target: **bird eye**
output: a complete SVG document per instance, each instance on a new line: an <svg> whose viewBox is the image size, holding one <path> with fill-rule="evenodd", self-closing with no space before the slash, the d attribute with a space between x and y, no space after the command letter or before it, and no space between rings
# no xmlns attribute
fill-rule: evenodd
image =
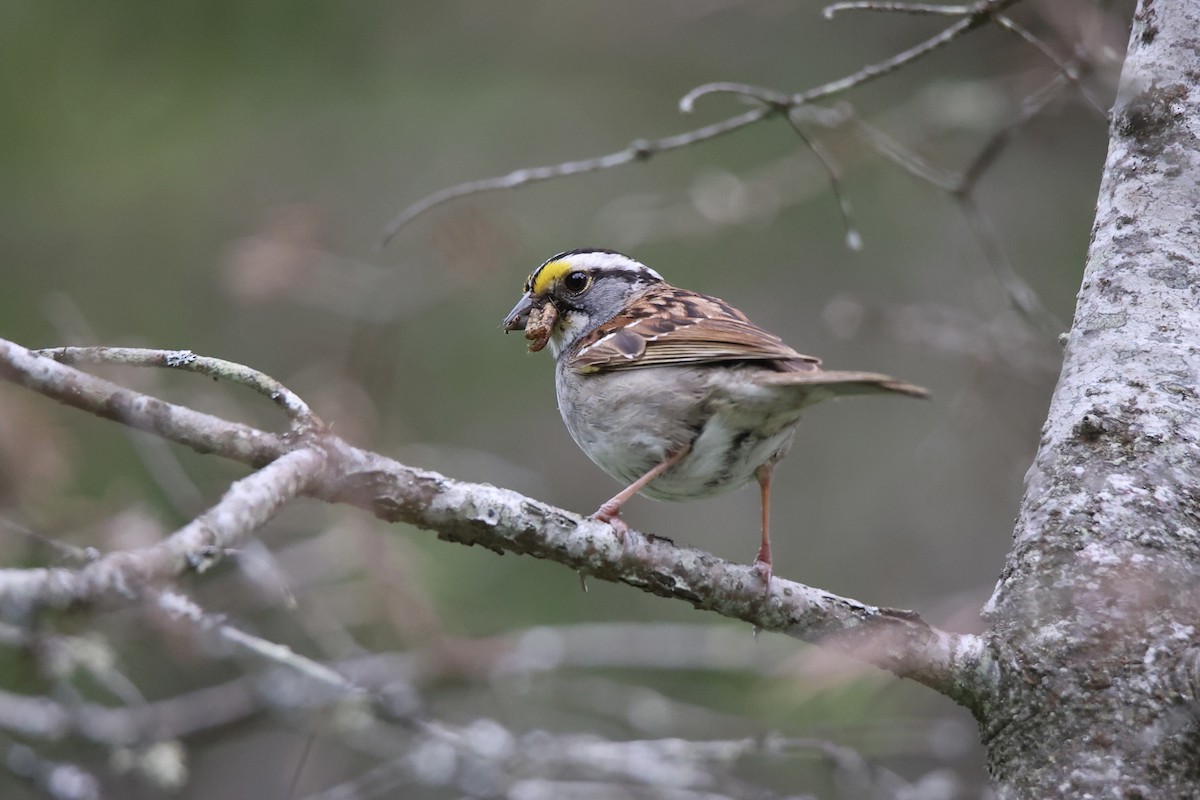
<svg viewBox="0 0 1200 800"><path fill-rule="evenodd" d="M584 291L590 283L590 279L586 272L580 271L575 271L565 276L563 280L563 285L566 290L573 294L578 294Z"/></svg>

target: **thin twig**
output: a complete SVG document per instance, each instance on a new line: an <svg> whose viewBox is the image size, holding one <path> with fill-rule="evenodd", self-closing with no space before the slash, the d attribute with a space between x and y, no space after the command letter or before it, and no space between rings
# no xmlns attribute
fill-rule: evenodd
<svg viewBox="0 0 1200 800"><path fill-rule="evenodd" d="M708 94L732 91L758 99L763 105L713 124L691 131L655 140L637 140L624 150L604 156L514 171L506 175L458 184L428 195L407 207L388 224L377 246L381 250L406 225L422 214L449 201L468 195L518 187L550 179L606 169L648 159L658 153L696 144L759 122L795 106L843 92L878 77L888 74L949 43L960 36L986 24L995 15L1020 0L981 0L971 6L964 17L938 34L911 48L839 79L805 91L789 95L745 85L725 82L703 85L687 93L680 101L681 110L690 111L696 100Z"/></svg>
<svg viewBox="0 0 1200 800"><path fill-rule="evenodd" d="M157 485L181 519L191 518L205 507L204 495L188 474L167 441L157 437L142 436L131 430L125 430L126 437L145 466L145 474ZM51 294L45 303L45 315L54 327L59 341L81 341L93 347L100 341L83 312L69 295L60 292ZM147 371L147 375L155 374Z"/></svg>
<svg viewBox="0 0 1200 800"><path fill-rule="evenodd" d="M955 194L956 203L964 215L975 238L983 251L985 259L997 280L1004 289L1013 305L1024 317L1046 333L1056 335L1066 329L1061 321L1043 305L1036 291L1015 271L999 237L987 218L979 209L971 194Z"/></svg>
<svg viewBox="0 0 1200 800"><path fill-rule="evenodd" d="M1093 110L1097 112L1102 119L1108 115L1102 104L1092 96L1090 92L1082 85L1079 64L1068 61L1062 58L1043 40L1004 14L995 14L994 18L997 24L1033 46L1056 66L1059 72L1079 93Z"/></svg>
<svg viewBox="0 0 1200 800"><path fill-rule="evenodd" d="M679 110L683 113L694 113L696 100L708 95L728 93L735 94L779 110L788 110L794 107L790 94L773 89L744 83L723 81L704 84L694 88L685 94L678 103Z"/></svg>
<svg viewBox="0 0 1200 800"><path fill-rule="evenodd" d="M214 633L227 643L246 653L266 662L285 667L307 678L343 693L366 693L363 689L330 667L298 653L287 646L245 632L227 622L225 616L208 613L192 600L178 592L164 591L157 594L156 603L171 619L188 623L200 631Z"/></svg>
<svg viewBox="0 0 1200 800"><path fill-rule="evenodd" d="M696 100L704 96L721 93L735 94L773 109L785 111L787 120L795 132L816 157L829 178L831 187L842 218L847 246L856 252L862 248L862 240L852 221L853 215L849 200L841 189L841 173L833 158L819 141L807 133L799 119L801 111L811 110L826 113L809 115L829 128L845 120L845 112L808 105L802 106L794 105L789 95L767 88L742 83L720 82L705 85L691 91L680 100L680 110L687 113L692 112Z"/></svg>
<svg viewBox="0 0 1200 800"><path fill-rule="evenodd" d="M184 445L202 453L219 452L235 460L258 467L268 464L288 450L282 438L239 423L232 422L130 390L104 379L84 373L8 341L0 339L0 378L11 381L68 405Z"/></svg>
<svg viewBox="0 0 1200 800"><path fill-rule="evenodd" d="M1063 74L1056 74L1051 80L1023 100L1019 115L993 134L961 171L954 173L932 165L886 134L856 117L855 122L858 130L880 153L918 178L950 194L964 215L969 227L994 275L1006 292L1013 306L1028 320L1045 332L1056 334L1064 329L1062 322L1042 304L1035 291L1014 269L997 235L973 198L978 182L1019 129L1041 113L1070 82Z"/></svg>
<svg viewBox="0 0 1200 800"><path fill-rule="evenodd" d="M893 163L918 179L947 192L954 192L960 183L957 175L930 163L886 133L856 116L854 119L855 129L875 150Z"/></svg>
<svg viewBox="0 0 1200 800"><path fill-rule="evenodd" d="M78 565L90 563L100 556L99 551L93 547L79 547L39 533L5 516L0 516L0 532L12 532L39 546L51 551L60 559L73 565Z"/></svg>
<svg viewBox="0 0 1200 800"><path fill-rule="evenodd" d="M0 615L10 619L23 619L32 611L42 607L65 608L73 604L137 598L148 588L191 571L203 572L222 558L226 550L237 545L272 518L284 505L307 489L315 481L327 462L323 450L307 447L291 451L261 469L234 483L216 505L162 542L137 551L109 553L78 571L64 568L0 569Z"/></svg>
<svg viewBox="0 0 1200 800"><path fill-rule="evenodd" d="M846 243L851 250L858 251L862 249L862 237L853 222L853 213L849 199L841 189L841 171L831 155L817 139L809 135L800 123L795 113L788 113L787 118L793 129L805 144L814 154L826 172L842 218Z"/></svg>
<svg viewBox="0 0 1200 800"><path fill-rule="evenodd" d="M948 44L957 38L985 24L1001 11L1020 0L984 0L971 6L970 14L922 42L889 58L864 67L851 74L798 93L786 94L770 89L732 82L717 82L701 85L688 92L680 101L680 109L691 110L699 99L710 94L733 93L754 98L772 107L785 109L819 100L845 91L892 72Z"/></svg>
<svg viewBox="0 0 1200 800"><path fill-rule="evenodd" d="M1022 100L1018 115L992 134L975 156L959 173L957 184L952 190L955 194L971 194L983 173L987 170L1018 131L1045 110L1058 95L1070 82L1061 74L1057 74L1041 87Z"/></svg>
<svg viewBox="0 0 1200 800"><path fill-rule="evenodd" d="M963 16L974 12L975 7L971 5L944 5L920 3L887 2L872 0L854 0L849 2L840 2L829 5L822 10L822 15L827 19L831 19L838 13L845 11L869 11L923 15Z"/></svg>
<svg viewBox="0 0 1200 800"><path fill-rule="evenodd" d="M206 375L216 380L221 379L245 386L268 398L281 407L299 430L312 430L322 428L323 424L301 398L277 380L261 372L237 363L217 358L197 355L189 350L167 350L120 347L68 347L45 348L36 352L64 364L103 364L140 367L169 368Z"/></svg>
<svg viewBox="0 0 1200 800"><path fill-rule="evenodd" d="M521 169L502 176L461 183L430 194L406 208L389 223L377 245L377 250L385 247L400 229L425 212L459 197L504 189L509 189L556 178L607 169L633 162L644 161L659 153L669 151L712 139L755 123L776 112L768 108L756 108L725 120L688 132L654 140L636 140L623 150L602 156L552 165Z"/></svg>
<svg viewBox="0 0 1200 800"><path fill-rule="evenodd" d="M994 16L1020 0L982 0L972 5L970 14L946 28L939 33L910 48L882 61L867 66L845 77L793 95L793 103L806 103L836 94L892 72L950 43L959 37L988 23Z"/></svg>

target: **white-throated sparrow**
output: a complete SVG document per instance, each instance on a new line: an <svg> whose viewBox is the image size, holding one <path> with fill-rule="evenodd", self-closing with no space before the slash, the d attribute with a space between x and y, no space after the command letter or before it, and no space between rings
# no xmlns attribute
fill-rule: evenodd
<svg viewBox="0 0 1200 800"><path fill-rule="evenodd" d="M628 487L600 506L593 517L610 523L623 538L628 530L619 516L622 505L639 491L656 499L681 500L708 496L741 487L756 477L762 492L761 544L754 566L770 587L769 499L773 467L790 449L803 407L838 395L890 393L926 398L927 390L877 373L821 370L819 359L800 354L721 299L670 286L655 271L625 255L602 249L582 249L557 254L533 271L524 285L524 295L502 323L505 331L524 330L534 352L549 344L556 358L556 387L560 412L573 439L594 462Z"/></svg>

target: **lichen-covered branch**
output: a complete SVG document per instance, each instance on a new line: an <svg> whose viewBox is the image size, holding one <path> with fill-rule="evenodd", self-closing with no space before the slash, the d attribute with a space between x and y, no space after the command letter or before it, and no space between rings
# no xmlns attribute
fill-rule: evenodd
<svg viewBox="0 0 1200 800"><path fill-rule="evenodd" d="M301 398L277 380L249 367L222 359L198 355L189 350L170 350L122 347L75 346L50 348L36 352L65 364L103 364L176 369L241 384L268 398L282 408L298 429L304 430L320 427L321 422Z"/></svg>
<svg viewBox="0 0 1200 800"><path fill-rule="evenodd" d="M912 612L878 607L779 578L773 579L770 594L764 599L763 584L749 566L732 563L651 535L633 534L632 542L625 547L609 525L536 501L506 489L457 481L435 473L421 470L337 442L340 482L326 498L371 508L377 516L437 531L439 538L556 561L597 579L624 583L661 596L679 599L699 608L749 622L759 628L829 645L932 687L970 706L975 695L986 690L991 678L981 641L975 636L946 633L928 625Z"/></svg>
<svg viewBox="0 0 1200 800"><path fill-rule="evenodd" d="M634 534L625 547L609 526L498 487L458 481L356 448L325 432L288 440L151 399L0 340L0 376L90 411L197 448L255 465L271 452L282 456L234 485L216 506L160 544L141 550L108 554L79 569L0 570L0 615L22 616L34 609L140 596L142 591L191 570L202 570L268 520L282 505L300 493L363 507L381 518L433 530L447 540L556 561L597 579L620 582L806 641L819 642L925 684L975 709L995 678L979 637L949 633L930 626L912 612L874 606L780 578L773 579L768 596L753 570L651 535ZM105 413L118 405L120 414Z"/></svg>
<svg viewBox="0 0 1200 800"><path fill-rule="evenodd" d="M262 466L276 459L287 449L284 441L276 436L239 423L235 423L127 389L109 381L78 371L12 342L0 339L0 378L23 386L65 404L184 445L202 453L216 453L253 466Z"/></svg>

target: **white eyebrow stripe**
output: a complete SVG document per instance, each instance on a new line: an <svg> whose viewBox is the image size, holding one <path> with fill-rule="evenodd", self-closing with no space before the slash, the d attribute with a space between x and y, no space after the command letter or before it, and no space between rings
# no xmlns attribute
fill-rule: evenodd
<svg viewBox="0 0 1200 800"><path fill-rule="evenodd" d="M578 267L602 270L610 270L636 274L647 274L658 280L663 280L660 274L635 259L618 253L613 253L591 251L582 253L574 253L563 258Z"/></svg>

